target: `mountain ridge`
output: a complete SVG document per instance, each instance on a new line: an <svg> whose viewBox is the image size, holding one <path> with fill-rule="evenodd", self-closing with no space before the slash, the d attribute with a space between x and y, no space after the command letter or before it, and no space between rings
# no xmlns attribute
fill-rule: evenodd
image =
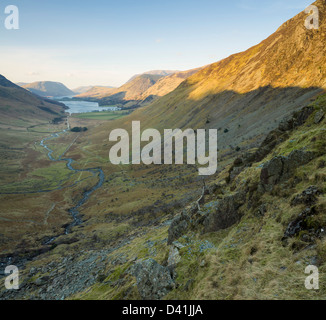
<svg viewBox="0 0 326 320"><path fill-rule="evenodd" d="M130 82L136 78L142 75L157 75L165 77L166 76L172 75L172 74L180 72L181 71L175 70L153 70L145 72L144 72L140 74L137 74L131 77L127 82L127 83Z"/></svg>

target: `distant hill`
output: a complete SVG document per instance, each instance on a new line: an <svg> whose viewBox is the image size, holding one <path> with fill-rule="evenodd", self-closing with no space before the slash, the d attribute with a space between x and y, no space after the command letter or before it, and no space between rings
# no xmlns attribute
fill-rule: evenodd
<svg viewBox="0 0 326 320"><path fill-rule="evenodd" d="M128 82L119 88L114 90L109 94L103 97L100 101L100 105L121 105L125 107L128 107L142 100L142 97L145 92L164 76L158 75L154 75L144 74L139 76Z"/></svg>
<svg viewBox="0 0 326 320"><path fill-rule="evenodd" d="M55 97L72 96L76 94L72 91L73 90L68 89L65 85L59 82L46 81L42 81L40 82L36 82L22 86L24 88L37 95L44 97Z"/></svg>
<svg viewBox="0 0 326 320"><path fill-rule="evenodd" d="M89 95L95 94L96 96L96 92L101 91L105 91L105 89L112 89L115 87L109 86L82 86L72 90L76 95L82 95L86 93L89 93Z"/></svg>
<svg viewBox="0 0 326 320"><path fill-rule="evenodd" d="M147 101L150 102L157 98L162 97L176 89L181 83L189 77L191 76L202 69L203 68L197 68L191 70L173 73L173 74L166 76L158 80L156 83L143 93L142 97L143 103Z"/></svg>
<svg viewBox="0 0 326 320"><path fill-rule="evenodd" d="M99 103L102 105L119 105L123 107L129 107L131 108L144 106L150 104L155 100L166 95L174 90L186 79L203 68L199 68L180 72L168 71L150 71L153 73L160 73L160 75L156 74L150 74L146 73L132 78L134 79L130 81L112 93L108 96L103 98Z"/></svg>
<svg viewBox="0 0 326 320"><path fill-rule="evenodd" d="M100 105L117 105L121 107L140 107L152 102L156 99L163 96L172 91L186 79L193 74L199 71L201 68L181 72L179 71L167 71L163 70L151 71L132 77L129 81L119 88L116 89L103 87L94 87L86 92L78 95L75 97L91 100L99 100Z"/></svg>
<svg viewBox="0 0 326 320"><path fill-rule="evenodd" d="M92 89L94 87L92 86L80 86L82 87L78 87L72 90L76 95L82 94Z"/></svg>
<svg viewBox="0 0 326 320"><path fill-rule="evenodd" d="M100 99L113 93L116 88L107 86L92 86L94 87L89 87L89 89L76 95L75 97L78 98L85 98L90 99L88 98L95 99Z"/></svg>

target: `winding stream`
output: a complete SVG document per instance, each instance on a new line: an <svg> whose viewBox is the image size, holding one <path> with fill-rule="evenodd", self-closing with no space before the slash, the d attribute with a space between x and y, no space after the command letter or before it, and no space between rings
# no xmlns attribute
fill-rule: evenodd
<svg viewBox="0 0 326 320"><path fill-rule="evenodd" d="M93 176L98 176L99 180L97 184L90 189L84 192L81 199L74 207L69 209L68 211L71 215L73 219L73 222L66 226L65 234L69 234L72 228L81 224L82 220L79 210L79 208L85 204L89 199L94 192L99 189L103 185L105 178L104 171L100 168L75 169L71 166L75 161L70 158L63 158L68 149L61 154L57 160L53 156L54 151L46 145L46 141L52 140L59 137L62 134L66 133L70 129L69 120L68 125L67 129L66 129L61 132L52 134L49 138L45 138L41 141L40 145L48 151L48 157L51 161L56 162L66 162L67 168L75 173L87 172L92 173ZM47 244L51 243L55 238L54 238L47 242Z"/></svg>

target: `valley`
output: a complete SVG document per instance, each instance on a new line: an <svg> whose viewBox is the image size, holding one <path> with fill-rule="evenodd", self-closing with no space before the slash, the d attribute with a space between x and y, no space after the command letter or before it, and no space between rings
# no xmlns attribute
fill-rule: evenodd
<svg viewBox="0 0 326 320"><path fill-rule="evenodd" d="M41 81L17 85L0 74L0 281L5 279L4 269L9 264L19 267L20 290L7 290L0 285L0 300L326 300L326 289L308 290L305 286L307 266L318 266L320 283L326 283L326 50L326 1L316 0L320 15L319 29L307 29L304 23L307 15L304 11L289 20L259 44L214 63L185 71L157 70L138 73L121 86L81 86L73 91L60 82ZM173 143L171 128L180 129L181 138ZM181 133L188 131L187 140ZM187 150L185 140L192 148Z"/></svg>

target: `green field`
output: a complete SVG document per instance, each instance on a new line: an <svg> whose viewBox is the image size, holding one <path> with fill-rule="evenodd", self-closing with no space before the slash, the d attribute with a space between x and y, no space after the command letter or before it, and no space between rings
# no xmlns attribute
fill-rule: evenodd
<svg viewBox="0 0 326 320"><path fill-rule="evenodd" d="M115 120L127 115L130 114L130 111L121 110L119 111L109 111L95 112L85 113L75 114L71 116L77 118L81 119L100 120Z"/></svg>

